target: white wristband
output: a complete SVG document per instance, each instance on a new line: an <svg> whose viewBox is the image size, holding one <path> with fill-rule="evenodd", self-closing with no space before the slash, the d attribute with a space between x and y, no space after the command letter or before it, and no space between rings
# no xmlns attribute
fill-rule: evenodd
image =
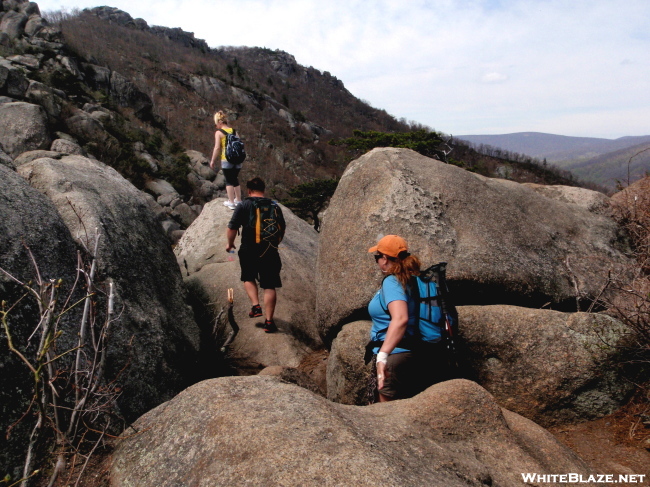
<svg viewBox="0 0 650 487"><path fill-rule="evenodd" d="M389 354L385 352L380 352L382 351L378 352L376 360L377 363L382 363L386 364L387 362L387 358Z"/></svg>

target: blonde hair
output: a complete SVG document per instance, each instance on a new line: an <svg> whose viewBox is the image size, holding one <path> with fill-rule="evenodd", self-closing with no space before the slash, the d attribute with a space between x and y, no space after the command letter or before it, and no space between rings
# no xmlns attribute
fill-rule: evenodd
<svg viewBox="0 0 650 487"><path fill-rule="evenodd" d="M226 114L222 111L217 111L214 116L214 120L215 124L222 123L228 125L228 120Z"/></svg>

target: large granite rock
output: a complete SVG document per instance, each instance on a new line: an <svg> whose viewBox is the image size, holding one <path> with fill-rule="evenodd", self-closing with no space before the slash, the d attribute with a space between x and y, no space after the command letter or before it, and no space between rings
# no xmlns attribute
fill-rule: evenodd
<svg viewBox="0 0 650 487"><path fill-rule="evenodd" d="M113 169L97 161L78 156L64 156L59 160L42 158L20 166L19 173L54 203L71 233L79 243L92 250L97 232L101 235L97 257L99 274L113 281L118 297L116 308L120 314L119 323L114 327L109 352L108 372L114 376L124 368L119 380L124 388L119 402L123 413L129 418L134 418L165 400L194 381L199 373L196 367L199 344L199 334L190 309L185 303L182 279L168 241L142 193L134 187Z"/></svg>
<svg viewBox="0 0 650 487"><path fill-rule="evenodd" d="M52 202L39 192L29 186L25 180L13 170L0 164L0 268L23 283L31 283L36 287L37 268L43 281L63 279L59 296L67 296L75 277L76 257L76 247L71 235ZM0 443L0 472L3 477L8 471L20 478L19 467L23 464L30 431L33 425L31 416L23 418L33 397L33 391L30 387L34 380L24 363L9 350L4 327L0 332L0 430L3 439ZM34 345L29 346L29 338L40 318L37 304L33 298L25 295L26 290L0 270L0 301L4 301L3 310L8 311L7 322L14 345L30 360L34 360ZM64 318L61 325L62 331L69 332L68 324L78 317L76 310L71 310ZM7 429L13 425L10 435Z"/></svg>
<svg viewBox="0 0 650 487"><path fill-rule="evenodd" d="M331 201L320 239L317 279L317 312L320 334L328 340L332 339L342 324L361 317L380 280L375 263L367 251L383 235L394 233L404 236L409 242L412 250L425 264L448 261L448 276L459 304L512 304L535 307L550 303L555 307L576 310L576 298L599 294L610 269L624 266L629 261L623 254L616 223L606 216L595 214L574 204L547 197L526 186L510 181L483 177L454 166L421 156L410 149L375 149L351 163L346 170Z"/></svg>
<svg viewBox="0 0 650 487"><path fill-rule="evenodd" d="M459 308L462 338L467 348L467 359L479 383L493 394L500 405L545 426L559 423L591 419L612 413L624 403L634 386L623 377L621 367L622 351L630 346L629 328L619 321L604 314L582 313L564 313L555 311L495 305L497 306L465 306Z"/></svg>
<svg viewBox="0 0 650 487"><path fill-rule="evenodd" d="M230 358L240 367L257 369L273 365L296 367L310 350L322 346L314 321L315 287L313 276L313 264L316 258L317 234L309 224L295 216L289 209L282 207L287 226L285 237L279 248L283 266L281 274L283 286L277 290L278 296L275 319L280 332L273 334L265 334L259 325L260 319L255 320L248 317L250 303L240 279L240 268L237 256L226 253L226 229L233 212L223 205L224 199L218 198L206 204L200 215L185 232L175 249L176 255L192 297L196 315L203 317L202 325L208 334L212 332L215 316L227 306L227 288L234 288L234 319L241 329L230 350ZM217 341L223 341L225 337L218 337ZM240 242L239 236L236 241L237 248Z"/></svg>
<svg viewBox="0 0 650 487"><path fill-rule="evenodd" d="M589 468L579 457L555 440L552 435L525 418L499 407L489 393L472 381L458 380L441 383L410 399L364 407L335 404L309 391L270 377L254 376L215 379L198 383L139 419L134 425L138 432L127 431L115 450L110 476L111 486L155 487L185 485L228 486L246 484L255 485L354 486L397 485L481 486L490 485L519 487L523 485L522 472L575 472L588 476Z"/></svg>

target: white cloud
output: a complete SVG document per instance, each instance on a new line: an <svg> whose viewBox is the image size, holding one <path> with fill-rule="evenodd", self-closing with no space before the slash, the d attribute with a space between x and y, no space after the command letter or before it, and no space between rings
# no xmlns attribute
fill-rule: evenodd
<svg viewBox="0 0 650 487"><path fill-rule="evenodd" d="M650 4L647 0L616 2L605 0L410 0L407 4L392 1L240 0L236 2L221 0L113 0L109 4L156 25L180 27L207 41L213 47L232 45L260 46L288 51L303 65L309 65L338 77L353 94L394 115L421 122L448 133L496 133L534 130L542 125L547 132L575 135L613 137L650 133L650 92L644 84L650 73L650 37L647 32ZM65 0L67 8L96 6L91 0ZM62 0L38 1L42 11L60 8Z"/></svg>
<svg viewBox="0 0 650 487"><path fill-rule="evenodd" d="M504 74L497 72L488 72L490 73L486 73L482 78L482 81L486 83L494 83L506 81L508 78L508 76Z"/></svg>

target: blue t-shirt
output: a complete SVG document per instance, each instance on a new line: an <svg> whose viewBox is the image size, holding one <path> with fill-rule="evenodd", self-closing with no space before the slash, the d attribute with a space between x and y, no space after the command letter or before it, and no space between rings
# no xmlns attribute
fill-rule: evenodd
<svg viewBox="0 0 650 487"><path fill-rule="evenodd" d="M391 318L388 312L388 303L399 300L407 302L409 316L405 336L411 336L415 334L415 302L408 294L394 275L390 275L383 280L382 286L371 300L368 306L368 310L373 323L370 334L370 341L384 341ZM397 353L408 352L409 350L402 348L395 348L392 353ZM372 352L376 353L379 351L379 347L375 347Z"/></svg>

